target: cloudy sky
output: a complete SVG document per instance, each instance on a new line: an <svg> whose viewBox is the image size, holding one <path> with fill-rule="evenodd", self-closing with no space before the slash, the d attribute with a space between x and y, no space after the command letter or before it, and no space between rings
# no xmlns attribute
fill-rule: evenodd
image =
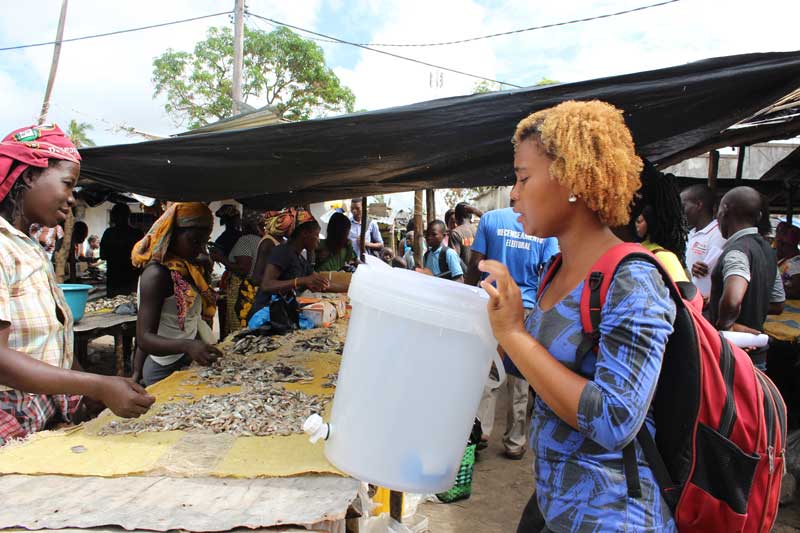
<svg viewBox="0 0 800 533"><path fill-rule="evenodd" d="M727 0L682 0L672 4L612 18L523 33L454 46L385 49L420 60L524 86L546 77L565 82L671 66L709 57L750 52L800 49L796 24L800 11L796 0ZM658 0L613 0L548 2L525 0L247 0L248 11L353 42L388 43L439 42L600 15L650 4ZM164 112L164 100L153 97L152 59L168 48L190 51L211 25L231 25L230 17L223 16L158 29L64 44L49 119L64 124L74 118L94 125L92 136L99 145L141 141L115 130L121 124L163 136L181 131ZM342 44L321 43L329 64L357 96L356 108L371 110L471 92L475 79L391 58ZM76 37L232 10L234 0L70 0L65 37ZM0 109L0 126L5 131L34 122L40 108L51 60L52 46L0 52L0 91L5 103ZM61 0L41 0L32 11L28 2L1 0L4 5L0 19L0 48L54 39ZM267 23L251 17L245 22L251 27L271 29Z"/></svg>

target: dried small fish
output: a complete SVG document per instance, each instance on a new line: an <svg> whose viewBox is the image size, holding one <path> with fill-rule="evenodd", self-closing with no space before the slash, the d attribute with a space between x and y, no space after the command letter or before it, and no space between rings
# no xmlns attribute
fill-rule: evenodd
<svg viewBox="0 0 800 533"><path fill-rule="evenodd" d="M332 373L325 376L325 377L328 381L321 386L324 388L334 388L337 386L338 380L338 373Z"/></svg>
<svg viewBox="0 0 800 533"><path fill-rule="evenodd" d="M307 351L325 353L332 353L343 354L344 342L328 334L317 335L317 336L299 340L295 342L294 349L298 351Z"/></svg>
<svg viewBox="0 0 800 533"><path fill-rule="evenodd" d="M127 304L136 305L136 294L131 294L129 295L122 295L111 298L102 298L88 302L86 305L85 312L89 313L107 310L112 310L123 304Z"/></svg>
<svg viewBox="0 0 800 533"><path fill-rule="evenodd" d="M151 416L139 419L112 421L100 430L99 435L124 434L176 430L206 433L226 433L234 435L248 435L263 436L302 433L302 425L307 417L314 413L321 414L325 409L328 399L315 395L310 395L277 387L268 393L250 391L220 396L206 396L194 403L165 403Z"/></svg>
<svg viewBox="0 0 800 533"><path fill-rule="evenodd" d="M282 345L271 336L251 335L245 335L236 340L231 350L232 353L245 355L272 352Z"/></svg>
<svg viewBox="0 0 800 533"><path fill-rule="evenodd" d="M163 404L151 415L135 420L113 420L99 431L100 435L121 434L176 430L213 433L227 433L235 435L288 435L302 432L302 424L309 415L324 411L330 399L326 397L285 390L283 383L313 382L313 374L303 367L289 365L284 362L268 362L239 355L231 354L217 360L212 366L200 370L197 379L189 384L209 384L217 387L240 386L241 392L224 395L207 395L194 402L177 402ZM172 397L191 397L190 393Z"/></svg>

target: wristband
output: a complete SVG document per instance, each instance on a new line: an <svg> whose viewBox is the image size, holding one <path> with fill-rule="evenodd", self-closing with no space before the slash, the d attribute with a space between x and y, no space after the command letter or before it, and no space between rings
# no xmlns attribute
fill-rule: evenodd
<svg viewBox="0 0 800 533"><path fill-rule="evenodd" d="M298 285L298 278L294 278L294 289L297 289Z"/></svg>

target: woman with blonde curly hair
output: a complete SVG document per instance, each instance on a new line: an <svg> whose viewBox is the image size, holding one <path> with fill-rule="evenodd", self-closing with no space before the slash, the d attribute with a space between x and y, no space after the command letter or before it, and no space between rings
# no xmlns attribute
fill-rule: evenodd
<svg viewBox="0 0 800 533"><path fill-rule="evenodd" d="M490 275L482 284L490 295L489 312L494 333L501 346L537 393L532 423L531 445L536 455L536 493L526 509L518 531L675 531L674 520L640 448L636 447L642 497L629 497L621 452L633 440L643 423L653 435L655 430L650 401L654 393L667 340L673 329L675 306L655 266L643 260L623 262L610 285L599 328L600 336L596 351L588 350L579 365L576 352L581 344L580 298L584 280L595 262L620 241L609 228L629 223L629 205L640 185L641 160L635 153L633 140L620 111L605 102L569 102L532 114L519 123L513 138L516 181L511 197L527 234L542 238L557 236L562 253L562 266L546 287L529 319L524 322L521 292L502 264L484 260L479 267Z"/></svg>

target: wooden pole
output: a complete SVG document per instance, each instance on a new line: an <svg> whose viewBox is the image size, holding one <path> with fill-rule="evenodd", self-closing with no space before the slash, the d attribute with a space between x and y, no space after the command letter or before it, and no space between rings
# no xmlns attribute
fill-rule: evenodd
<svg viewBox="0 0 800 533"><path fill-rule="evenodd" d="M422 189L414 192L414 215L415 235L413 245L413 252L416 268L423 268L424 266L422 262L423 258L423 248L424 236L423 217L422 213L423 209L423 194Z"/></svg>
<svg viewBox="0 0 800 533"><path fill-rule="evenodd" d="M403 493L396 491L390 491L390 515L392 519L399 523L402 523L403 505Z"/></svg>
<svg viewBox="0 0 800 533"><path fill-rule="evenodd" d="M427 222L429 223L436 219L435 191L434 189L426 189L426 200Z"/></svg>
<svg viewBox="0 0 800 533"><path fill-rule="evenodd" d="M743 172L745 156L746 146L743 145L738 147L738 153L737 166L735 178L735 186L739 186L742 184Z"/></svg>
<svg viewBox="0 0 800 533"><path fill-rule="evenodd" d="M243 94L242 90L243 76L243 50L244 28L244 16L245 4L244 0L235 0L234 17L234 57L232 83L233 114L237 115L241 113Z"/></svg>
<svg viewBox="0 0 800 533"><path fill-rule="evenodd" d="M46 120L50 105L50 100L58 67L66 17L68 4L68 0L62 0L60 16L57 30L56 41L54 47L52 61L41 112L38 120L38 124L43 124Z"/></svg>
<svg viewBox="0 0 800 533"><path fill-rule="evenodd" d="M64 283L65 277L65 267L72 247L71 243L75 219L70 208L64 226L64 234L61 247L55 256L55 269L56 279L58 283Z"/></svg>
<svg viewBox="0 0 800 533"><path fill-rule="evenodd" d="M719 154L718 150L713 150L709 152L708 173L708 185L711 190L716 192L717 186L717 181L719 166Z"/></svg>
<svg viewBox="0 0 800 533"><path fill-rule="evenodd" d="M361 249L360 260L361 262L365 262L366 250L366 234L369 222L367 210L367 197L363 196L361 202L362 208L361 223L360 242L360 251Z"/></svg>

